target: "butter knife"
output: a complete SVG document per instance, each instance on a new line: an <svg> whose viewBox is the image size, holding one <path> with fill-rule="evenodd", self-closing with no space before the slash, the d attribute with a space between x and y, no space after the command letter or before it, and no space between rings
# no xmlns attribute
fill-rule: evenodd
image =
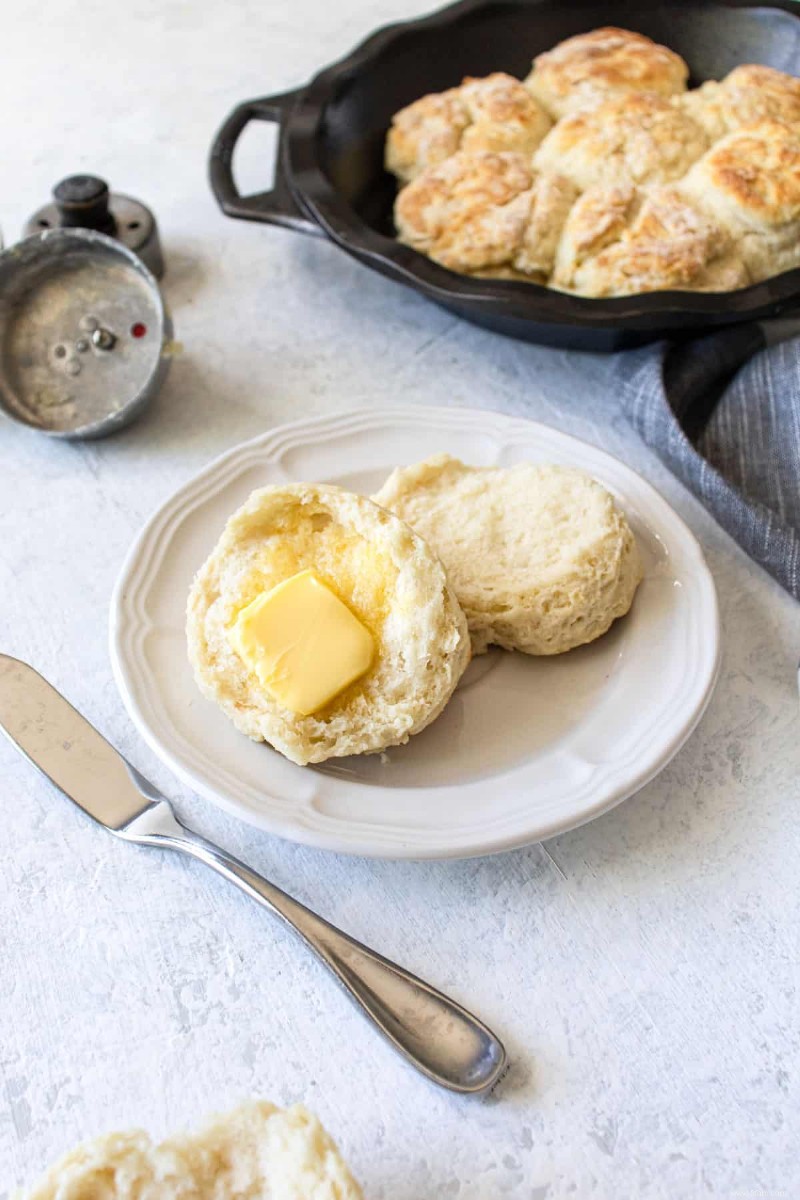
<svg viewBox="0 0 800 1200"><path fill-rule="evenodd" d="M0 653L0 727L12 742L46 777L93 820L124 841L181 852L204 863L291 926L322 961L389 1042L429 1079L458 1093L477 1093L491 1088L504 1072L506 1057L502 1043L482 1022L433 987L351 938L212 843L184 826L176 817L168 800L147 781L62 695L28 664Z"/></svg>

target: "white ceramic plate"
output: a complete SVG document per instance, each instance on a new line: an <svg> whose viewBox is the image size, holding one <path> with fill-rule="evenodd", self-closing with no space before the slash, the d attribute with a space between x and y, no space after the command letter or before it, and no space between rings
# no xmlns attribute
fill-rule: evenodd
<svg viewBox="0 0 800 1200"><path fill-rule="evenodd" d="M597 816L636 791L665 765L693 730L710 697L718 669L719 637L714 584L694 536L654 489L620 462L585 443L538 424L487 412L458 409L395 408L352 412L285 425L229 451L174 494L146 525L127 557L112 599L110 641L114 675L130 715L149 745L182 779L206 798L266 831L321 848L382 857L462 857L504 850L555 835ZM270 748L247 740L195 687L185 649L184 606L191 579L214 545L228 516L260 485L300 480L329 481L366 494L377 488L391 468L445 450L475 465L508 465L524 460L564 463L584 469L609 487L627 512L643 552L646 572L631 613L596 643L555 658L534 658L497 651L475 660L441 718L406 745L377 756L337 760L316 768L294 766Z"/></svg>

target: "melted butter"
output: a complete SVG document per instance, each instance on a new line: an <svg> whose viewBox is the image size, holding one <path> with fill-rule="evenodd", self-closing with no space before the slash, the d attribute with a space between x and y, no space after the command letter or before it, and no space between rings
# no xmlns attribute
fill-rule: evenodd
<svg viewBox="0 0 800 1200"><path fill-rule="evenodd" d="M244 607L264 591L308 568L351 609L379 643L384 622L393 604L398 571L390 556L379 547L333 521L317 529L312 518L301 523L293 522L285 527L273 525L272 536L261 539L251 561L251 574L241 588L236 609Z"/></svg>

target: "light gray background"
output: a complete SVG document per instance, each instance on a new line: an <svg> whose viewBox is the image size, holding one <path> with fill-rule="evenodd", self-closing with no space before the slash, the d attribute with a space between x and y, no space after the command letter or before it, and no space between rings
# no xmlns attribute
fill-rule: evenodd
<svg viewBox="0 0 800 1200"><path fill-rule="evenodd" d="M608 360L520 345L473 329L350 261L323 241L222 219L207 190L204 167L211 134L236 100L297 85L380 23L424 8L406 0L251 2L51 0L3 14L1 225L8 243L63 173L91 169L152 205L159 219L168 266L165 289L184 350L152 412L122 437L89 446L55 444L4 421L0 427L0 645L43 671L205 831L351 930L470 1004L505 1036L516 1066L496 1097L483 1102L453 1098L421 1080L375 1037L313 962L264 914L201 869L113 842L75 813L4 744L0 748L4 833L0 990L0 1196L28 1181L70 1144L111 1127L142 1124L160 1135L251 1095L309 1103L334 1132L371 1200L603 1198L794 1197L798 1194L798 707L794 676L800 645L799 608L745 558L626 428L605 385ZM724 665L718 692L695 737L662 776L609 816L548 844L486 861L422 865L351 860L284 845L226 818L178 786L134 734L112 682L106 647L107 606L113 582L132 536L153 507L214 454L285 419L344 407L399 402L488 406L548 421L623 456L658 486L700 537L719 586L724 628ZM254 134L241 158L243 182L264 186L267 139Z"/></svg>

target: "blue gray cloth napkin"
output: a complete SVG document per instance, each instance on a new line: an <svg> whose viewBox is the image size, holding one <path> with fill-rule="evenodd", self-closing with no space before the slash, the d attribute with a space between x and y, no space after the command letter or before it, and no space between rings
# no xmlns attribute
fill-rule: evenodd
<svg viewBox="0 0 800 1200"><path fill-rule="evenodd" d="M800 597L800 335L798 321L794 319L731 327L691 341L663 343L618 355L614 378L627 416L644 440L688 487L741 547L799 601Z"/></svg>

